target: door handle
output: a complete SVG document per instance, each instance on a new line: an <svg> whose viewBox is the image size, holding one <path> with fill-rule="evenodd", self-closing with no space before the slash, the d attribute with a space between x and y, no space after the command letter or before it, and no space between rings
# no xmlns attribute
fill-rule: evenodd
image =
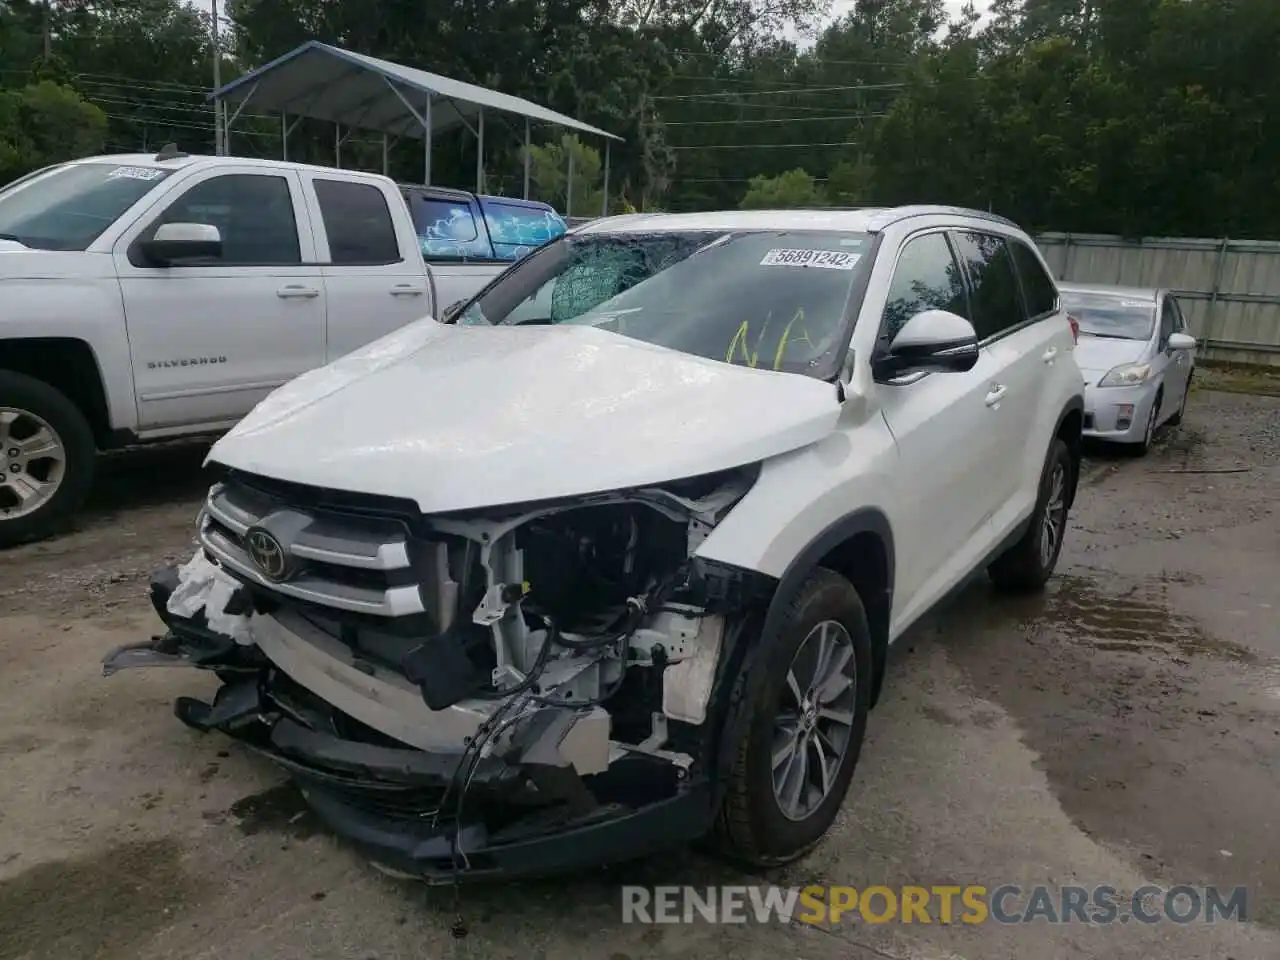
<svg viewBox="0 0 1280 960"><path fill-rule="evenodd" d="M411 296L415 297L420 296L424 292L422 288L409 284L396 284L390 289L389 293L393 296Z"/></svg>
<svg viewBox="0 0 1280 960"><path fill-rule="evenodd" d="M1048 347L1042 355L1042 360L1047 364L1052 365L1057 355L1058 351L1057 347Z"/></svg>
<svg viewBox="0 0 1280 960"><path fill-rule="evenodd" d="M291 284L279 288L276 292L277 297L284 299L291 299L296 298L309 299L314 298L319 296L319 290L299 284Z"/></svg>
<svg viewBox="0 0 1280 960"><path fill-rule="evenodd" d="M985 401L986 406L991 407L995 407L1004 397L1007 392L1007 386L999 384L992 384L989 392L986 396Z"/></svg>

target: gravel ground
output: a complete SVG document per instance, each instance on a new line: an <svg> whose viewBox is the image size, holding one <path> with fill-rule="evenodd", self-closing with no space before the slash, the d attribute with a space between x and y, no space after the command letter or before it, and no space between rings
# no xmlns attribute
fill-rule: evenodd
<svg viewBox="0 0 1280 960"><path fill-rule="evenodd" d="M1280 400L1197 391L1186 424L1143 461L1098 452L1091 460L1059 571L1045 596L1010 602L976 583L896 645L884 703L873 716L855 784L831 836L812 856L771 879L785 883L1107 885L1130 891L1147 882L1249 887L1248 923L1149 926L845 925L828 930L788 927L633 926L620 924L617 882L680 883L748 882L731 871L688 853L556 882L466 889L459 906L469 935L454 939L452 894L382 877L319 828L274 769L218 737L199 737L171 717L174 696L209 694L208 679L188 670L137 671L102 680L97 664L109 647L143 638L158 627L143 594L153 568L191 554L193 518L205 485L200 447L175 447L112 459L80 529L57 540L0 554L0 762L8 774L0 788L0 958L136 960L155 958L608 958L995 960L999 958L1272 958L1280 956L1280 766L1280 522L1272 506L1280 464Z"/></svg>

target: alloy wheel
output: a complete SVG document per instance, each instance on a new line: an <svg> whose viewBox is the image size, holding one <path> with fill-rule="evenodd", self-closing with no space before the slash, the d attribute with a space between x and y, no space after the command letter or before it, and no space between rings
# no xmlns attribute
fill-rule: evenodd
<svg viewBox="0 0 1280 960"><path fill-rule="evenodd" d="M815 625L799 646L788 670L773 728L771 763L774 792L780 811L788 820L803 821L813 814L831 792L852 737L856 702L856 661L852 639L847 629L837 621L827 620Z"/></svg>
<svg viewBox="0 0 1280 960"><path fill-rule="evenodd" d="M29 515L45 506L56 494L65 476L67 455L63 441L48 422L28 411L18 408L0 406L0 520L13 520Z"/></svg>
<svg viewBox="0 0 1280 960"><path fill-rule="evenodd" d="M1047 568L1053 561L1063 536L1066 522L1066 467L1060 462L1056 462L1050 480L1050 490L1045 505L1041 527L1040 546L1040 559L1042 566Z"/></svg>

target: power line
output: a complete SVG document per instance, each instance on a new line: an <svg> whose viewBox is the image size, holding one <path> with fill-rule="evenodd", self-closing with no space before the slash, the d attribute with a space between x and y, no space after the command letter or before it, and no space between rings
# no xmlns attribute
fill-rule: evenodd
<svg viewBox="0 0 1280 960"><path fill-rule="evenodd" d="M821 116L716 120L680 121L664 121L664 126L697 126L786 123L876 119L886 117L886 113L876 113L872 114L850 114Z"/></svg>
<svg viewBox="0 0 1280 960"><path fill-rule="evenodd" d="M846 142L822 142L773 144L765 143L743 144L710 144L679 146L668 146L667 149L680 151L689 150L719 150L732 149L736 150L757 149L770 149L851 146L858 145L858 141L848 141Z"/></svg>
<svg viewBox="0 0 1280 960"><path fill-rule="evenodd" d="M744 62L759 63L773 62L780 65L785 62L791 67L801 63L861 66L905 66L907 61L831 59L809 54L799 53L791 56L771 58L767 55L749 58ZM674 50L676 56L682 56L714 59L722 62L731 59L723 54L719 54L706 51Z"/></svg>
<svg viewBox="0 0 1280 960"><path fill-rule="evenodd" d="M801 93L822 93L857 90L900 89L906 87L905 83L887 83L885 84L862 84L796 88L755 91L737 91L658 96L650 98L656 101L663 100L687 100L735 97L778 95L791 95Z"/></svg>

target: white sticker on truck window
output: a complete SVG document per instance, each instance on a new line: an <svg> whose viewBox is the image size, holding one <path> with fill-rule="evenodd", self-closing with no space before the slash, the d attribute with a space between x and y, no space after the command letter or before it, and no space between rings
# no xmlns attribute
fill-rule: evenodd
<svg viewBox="0 0 1280 960"><path fill-rule="evenodd" d="M163 175L163 171L152 168L123 166L113 169L108 175L108 179L124 178L148 181L158 179Z"/></svg>
<svg viewBox="0 0 1280 960"><path fill-rule="evenodd" d="M852 270L860 260L860 255L841 251L806 249L771 249L760 262L760 266L787 266L842 270Z"/></svg>

